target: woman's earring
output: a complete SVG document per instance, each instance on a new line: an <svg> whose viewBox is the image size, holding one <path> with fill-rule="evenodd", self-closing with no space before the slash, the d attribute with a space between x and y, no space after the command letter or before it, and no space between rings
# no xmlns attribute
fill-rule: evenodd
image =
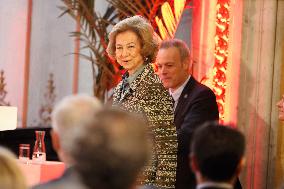
<svg viewBox="0 0 284 189"><path fill-rule="evenodd" d="M145 57L144 58L144 62L148 62L149 58L147 56Z"/></svg>

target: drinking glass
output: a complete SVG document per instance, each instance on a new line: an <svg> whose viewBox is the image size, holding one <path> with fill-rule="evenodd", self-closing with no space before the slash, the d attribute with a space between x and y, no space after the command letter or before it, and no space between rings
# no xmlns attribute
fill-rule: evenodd
<svg viewBox="0 0 284 189"><path fill-rule="evenodd" d="M28 162L30 159L30 144L19 144L19 160L23 162L28 163Z"/></svg>

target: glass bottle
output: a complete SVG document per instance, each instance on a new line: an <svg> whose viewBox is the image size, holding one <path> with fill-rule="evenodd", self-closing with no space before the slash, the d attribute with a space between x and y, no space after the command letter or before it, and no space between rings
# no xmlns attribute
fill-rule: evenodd
<svg viewBox="0 0 284 189"><path fill-rule="evenodd" d="M46 152L44 139L45 133L45 131L35 131L36 139L35 144L33 149L33 153L32 160L36 162L41 162L46 161Z"/></svg>

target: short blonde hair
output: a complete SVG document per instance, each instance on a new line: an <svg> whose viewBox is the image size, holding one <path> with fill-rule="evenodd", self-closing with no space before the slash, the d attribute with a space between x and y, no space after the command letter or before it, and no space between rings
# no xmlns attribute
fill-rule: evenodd
<svg viewBox="0 0 284 189"><path fill-rule="evenodd" d="M158 48L159 42L158 44L158 39L154 34L154 30L150 23L143 17L141 16L134 16L125 19L121 21L114 26L109 34L109 41L108 46L106 50L109 56L115 59L115 50L116 36L120 33L127 31L131 31L135 33L138 37L141 43L141 54L145 61L148 63L155 61L156 56L157 54Z"/></svg>
<svg viewBox="0 0 284 189"><path fill-rule="evenodd" d="M11 189L27 189L27 186L25 178L19 167L17 165L16 158L14 154L5 148L0 146L0 188Z"/></svg>

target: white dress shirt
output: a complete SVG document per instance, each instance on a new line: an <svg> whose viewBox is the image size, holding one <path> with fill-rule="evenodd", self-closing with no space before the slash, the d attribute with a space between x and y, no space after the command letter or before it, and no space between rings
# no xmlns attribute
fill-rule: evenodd
<svg viewBox="0 0 284 189"><path fill-rule="evenodd" d="M218 182L205 182L197 185L197 189L201 189L211 187L213 187L227 189L233 189L233 185L229 184L230 183Z"/></svg>
<svg viewBox="0 0 284 189"><path fill-rule="evenodd" d="M173 91L170 87L169 92L172 97L173 97L174 101L174 110L175 110L178 103L178 101L183 90L189 80L191 76L192 75L189 75L185 82L179 87L175 90Z"/></svg>

